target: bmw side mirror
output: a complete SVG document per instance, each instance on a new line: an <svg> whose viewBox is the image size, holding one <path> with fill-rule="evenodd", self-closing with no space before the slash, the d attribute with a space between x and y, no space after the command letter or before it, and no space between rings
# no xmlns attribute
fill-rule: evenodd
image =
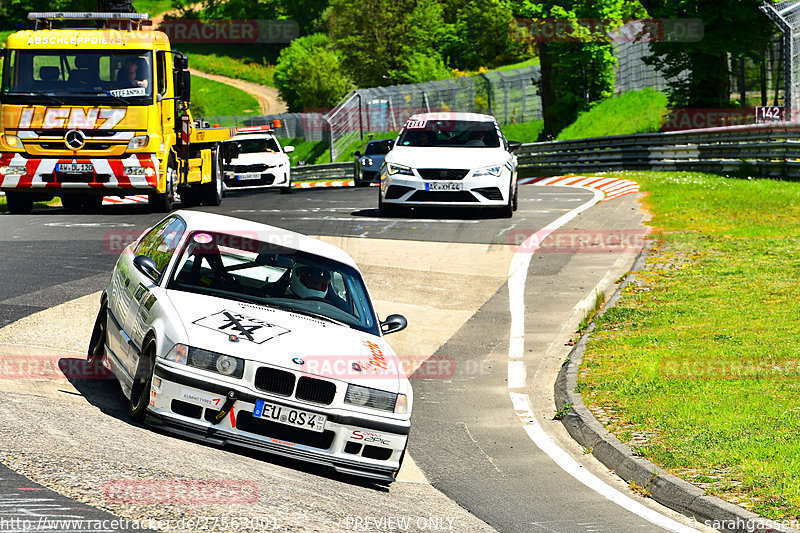
<svg viewBox="0 0 800 533"><path fill-rule="evenodd" d="M134 258L133 262L136 268L155 283L160 276L160 273L154 260L146 255L138 255Z"/></svg>
<svg viewBox="0 0 800 533"><path fill-rule="evenodd" d="M522 143L517 141L508 141L509 148L509 152L513 152L519 149L522 145Z"/></svg>
<svg viewBox="0 0 800 533"><path fill-rule="evenodd" d="M398 332L406 328L407 326L407 319L402 315L396 314L392 314L387 317L381 324L381 330L383 334L388 334Z"/></svg>
<svg viewBox="0 0 800 533"><path fill-rule="evenodd" d="M355 158L360 158L361 156L361 152L359 151L355 151L354 154Z"/></svg>

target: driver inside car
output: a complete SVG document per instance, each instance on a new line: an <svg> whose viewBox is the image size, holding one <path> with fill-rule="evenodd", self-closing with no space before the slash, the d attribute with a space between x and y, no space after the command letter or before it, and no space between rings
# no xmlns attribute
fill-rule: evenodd
<svg viewBox="0 0 800 533"><path fill-rule="evenodd" d="M331 285L331 275L330 271L321 267L308 265L297 264L291 269L289 289L296 297L306 300L323 300L349 313L347 303L333 289Z"/></svg>

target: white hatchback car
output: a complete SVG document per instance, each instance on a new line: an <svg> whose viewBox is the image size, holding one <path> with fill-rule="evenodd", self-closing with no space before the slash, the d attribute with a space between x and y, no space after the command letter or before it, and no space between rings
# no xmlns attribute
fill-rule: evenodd
<svg viewBox="0 0 800 533"><path fill-rule="evenodd" d="M379 209L382 215L398 214L403 208L435 205L453 207L483 207L498 210L503 216L511 217L517 206L517 158L512 152L520 144L507 142L494 118L488 115L465 113L428 113L411 116L400 132L392 150L386 156L381 171L381 184L379 196Z"/></svg>
<svg viewBox="0 0 800 533"><path fill-rule="evenodd" d="M359 270L350 256L335 246L296 233L235 218L195 211L177 211L161 221L124 250L102 295L100 309L89 346L89 364L103 364L118 379L129 402L129 415L135 420L144 420L176 434L219 445L235 445L253 448L333 467L336 471L391 482L401 467L410 429L413 394L401 362L383 336L406 327L406 319L398 314L379 320Z"/></svg>
<svg viewBox="0 0 800 533"><path fill-rule="evenodd" d="M294 151L294 146L282 147L268 126L237 127L237 134L232 140L239 144L238 156L223 168L223 183L226 190L258 188L278 188L282 194L291 193L291 185L290 162L288 154Z"/></svg>

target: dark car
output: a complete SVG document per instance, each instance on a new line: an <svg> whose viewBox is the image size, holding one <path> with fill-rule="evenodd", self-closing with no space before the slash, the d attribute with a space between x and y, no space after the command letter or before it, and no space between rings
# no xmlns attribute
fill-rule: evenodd
<svg viewBox="0 0 800 533"><path fill-rule="evenodd" d="M384 160L385 156L392 148L395 140L387 139L371 141L367 144L363 155L358 151L355 152L355 170L354 179L356 187L363 187L373 183L379 182L380 177L379 172Z"/></svg>

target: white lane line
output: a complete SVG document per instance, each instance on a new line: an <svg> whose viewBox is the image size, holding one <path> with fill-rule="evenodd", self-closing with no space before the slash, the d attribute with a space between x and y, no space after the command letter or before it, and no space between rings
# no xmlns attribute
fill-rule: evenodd
<svg viewBox="0 0 800 533"><path fill-rule="evenodd" d="M512 392L509 393L514 401L514 396L518 397L515 402L515 410L524 423L524 428L533 442L557 463L559 467L583 484L618 505L652 523L669 531L684 533L696 533L697 530L673 520L642 504L610 486L591 473L556 444L546 433L539 424L532 412L527 395Z"/></svg>
<svg viewBox="0 0 800 533"><path fill-rule="evenodd" d="M523 423L524 428L533 442L561 468L567 473L586 486L614 503L652 523L669 531L682 533L696 530L669 518L645 506L607 484L587 470L554 442L537 421L531 409L528 395L508 390L514 408ZM508 389L523 388L526 374L524 363L521 359L524 353L524 292L527 273L533 253L548 235L603 199L604 193L597 189L590 189L594 194L593 198L557 219L525 241L512 259L508 274L509 304L511 317L508 370Z"/></svg>

